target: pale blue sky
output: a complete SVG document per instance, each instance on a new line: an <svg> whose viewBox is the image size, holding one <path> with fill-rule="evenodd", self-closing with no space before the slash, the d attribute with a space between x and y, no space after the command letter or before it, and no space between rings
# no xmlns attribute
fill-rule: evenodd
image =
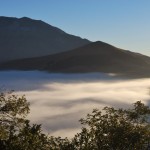
<svg viewBox="0 0 150 150"><path fill-rule="evenodd" d="M35 19L42 20L52 25L60 28L68 33L80 36L83 38L86 38L92 41L96 41L98 40L106 42L121 48L130 50L142 53L150 56L150 0L0 0L0 16L22 17L25 16Z"/></svg>

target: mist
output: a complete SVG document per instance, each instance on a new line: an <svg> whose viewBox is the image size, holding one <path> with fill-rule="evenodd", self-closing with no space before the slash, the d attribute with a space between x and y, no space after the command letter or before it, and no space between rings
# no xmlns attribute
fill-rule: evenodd
<svg viewBox="0 0 150 150"><path fill-rule="evenodd" d="M110 106L126 108L130 107L132 103L133 103L139 100L149 105L150 105L150 78L140 79L119 79L114 76L110 75L97 73L81 74L52 74L44 72L32 71L0 71L0 89L13 90L19 95L24 95L25 93L27 100L31 103L30 109L31 109L30 113L28 117L32 123L42 124L43 131L51 135L65 137L73 137L74 134L80 131L81 126L78 120L81 118L86 116L86 114L91 112L95 108L101 109L105 106Z"/></svg>

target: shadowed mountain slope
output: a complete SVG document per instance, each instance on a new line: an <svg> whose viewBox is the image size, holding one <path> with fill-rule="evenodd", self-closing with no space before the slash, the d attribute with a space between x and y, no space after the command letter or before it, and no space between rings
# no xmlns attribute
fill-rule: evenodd
<svg viewBox="0 0 150 150"><path fill-rule="evenodd" d="M68 34L63 31L44 22L40 20L34 20L26 17L20 18L4 17L0 17L0 62L2 62L16 59L42 56L61 52L76 48L87 44L91 42L89 40L83 39L79 37Z"/></svg>
<svg viewBox="0 0 150 150"><path fill-rule="evenodd" d="M52 72L75 73L96 72L112 73L117 74L123 76L144 77L150 77L150 57L140 54L120 49L106 43L101 42L97 41L99 42L94 42L79 48L70 51L57 54L34 58L33 58L11 61L7 63L4 63L0 65L0 69L9 70L7 69L16 70L39 70Z"/></svg>

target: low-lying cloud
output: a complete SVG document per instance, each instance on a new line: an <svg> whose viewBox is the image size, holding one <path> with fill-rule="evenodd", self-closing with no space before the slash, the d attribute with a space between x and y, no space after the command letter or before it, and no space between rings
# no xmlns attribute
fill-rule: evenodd
<svg viewBox="0 0 150 150"><path fill-rule="evenodd" d="M124 107L129 107L133 103L140 100L146 103L150 104L150 78L144 79L134 79L130 80L126 79L118 79L102 74L94 73L96 74L52 74L37 72L0 72L0 85L5 87L7 89L11 89L15 90L19 94L25 94L28 100L31 104L31 111L29 117L32 121L32 123L37 123L42 124L43 130L51 134L52 135L65 137L66 136L71 137L80 130L81 126L78 120L81 118L86 116L86 114L91 112L95 108L101 109L105 106Z"/></svg>

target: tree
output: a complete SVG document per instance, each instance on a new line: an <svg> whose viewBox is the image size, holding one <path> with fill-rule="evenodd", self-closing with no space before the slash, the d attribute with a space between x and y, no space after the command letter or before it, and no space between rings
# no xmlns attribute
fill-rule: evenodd
<svg viewBox="0 0 150 150"><path fill-rule="evenodd" d="M19 97L11 92L7 93L1 93L0 96L0 149L5 150L46 150L47 146L49 147L49 144L47 136L41 132L41 125L35 125L37 124L30 125L30 121L26 119L26 117L29 112L29 104L24 96Z"/></svg>
<svg viewBox="0 0 150 150"><path fill-rule="evenodd" d="M101 111L95 108L92 113L88 114L86 118L79 120L83 126L81 132L76 134L72 139L57 137L49 136L43 133L40 125L35 124L31 125L29 120L26 119L26 117L29 112L29 104L24 96L19 97L11 92L9 93L1 93L0 96L0 149L5 150L127 150L135 149L141 150L146 148L145 142L150 141L150 108L139 101L133 104L133 108L127 109L116 109L112 107L106 107Z"/></svg>
<svg viewBox="0 0 150 150"><path fill-rule="evenodd" d="M24 96L19 97L11 92L7 93L0 93L0 139L7 139L11 138L11 135L15 132L19 130L24 123L26 115L29 113L29 104Z"/></svg>
<svg viewBox="0 0 150 150"><path fill-rule="evenodd" d="M92 113L93 114L88 114L86 118L80 120L82 125L84 125L82 129L81 133L79 133L74 137L73 141L77 148L77 149L84 150L117 150L136 149L141 150L144 145L146 141L150 140L150 108L139 101L138 101L134 104L132 109L116 109L112 107L105 107L102 112L97 109L94 109Z"/></svg>

